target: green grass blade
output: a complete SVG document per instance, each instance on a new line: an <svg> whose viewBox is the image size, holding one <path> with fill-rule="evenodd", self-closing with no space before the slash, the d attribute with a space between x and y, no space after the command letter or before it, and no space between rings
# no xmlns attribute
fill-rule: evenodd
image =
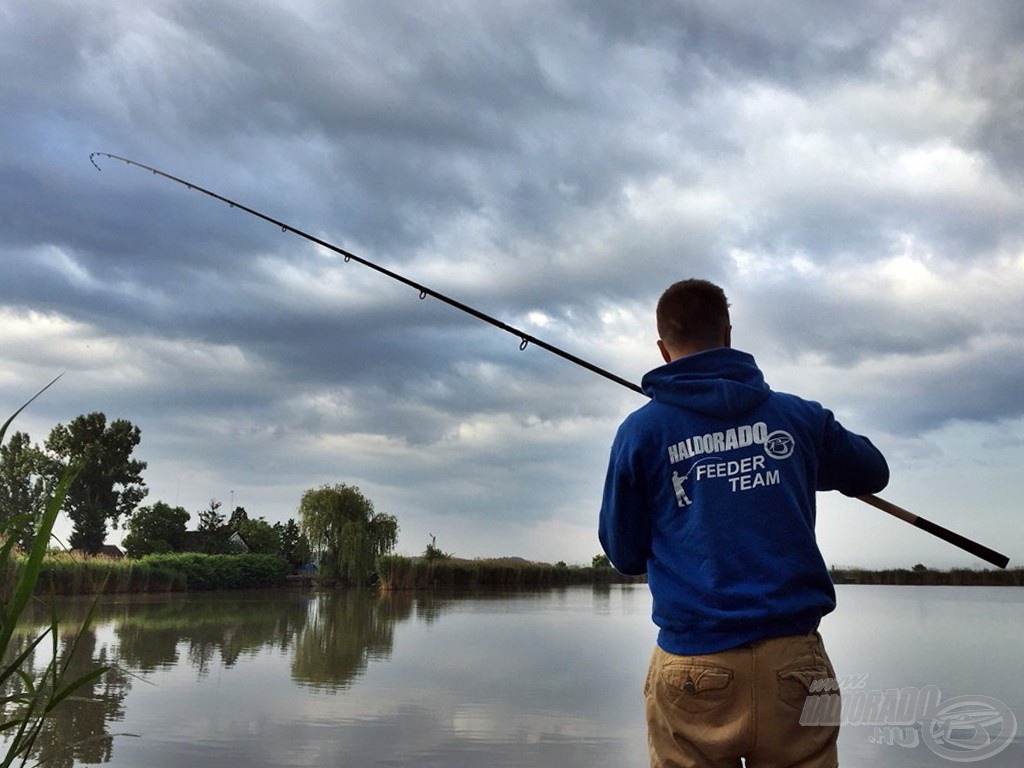
<svg viewBox="0 0 1024 768"><path fill-rule="evenodd" d="M29 405L59 380L65 374L61 373L48 383L13 413L0 427L0 444L2 444L7 429L17 416Z"/></svg>
<svg viewBox="0 0 1024 768"><path fill-rule="evenodd" d="M47 635L48 631L40 635L33 640L28 647L13 660L3 665L0 669L0 687L13 675L24 675L21 669L22 666L35 649Z"/></svg>
<svg viewBox="0 0 1024 768"><path fill-rule="evenodd" d="M46 505L33 545L25 561L11 597L7 603L3 626L0 630L0 648L7 648L16 624L29 600L32 598L49 542L50 535L68 490L78 473L77 467L69 467L62 475L56 489Z"/></svg>
<svg viewBox="0 0 1024 768"><path fill-rule="evenodd" d="M94 669L70 682L62 689L54 693L47 704L45 711L48 713L69 696L82 687L96 680L109 671L112 667L102 666Z"/></svg>

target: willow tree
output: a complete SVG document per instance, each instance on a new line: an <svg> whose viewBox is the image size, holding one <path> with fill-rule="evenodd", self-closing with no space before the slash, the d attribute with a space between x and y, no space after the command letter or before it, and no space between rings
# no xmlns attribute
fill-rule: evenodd
<svg viewBox="0 0 1024 768"><path fill-rule="evenodd" d="M328 578L337 578L352 585L361 586L366 584L374 571L378 558L390 552L397 542L398 524L394 516L375 512L373 503L354 486L336 484L307 490L302 497L299 508L301 527L320 563L321 572Z"/></svg>

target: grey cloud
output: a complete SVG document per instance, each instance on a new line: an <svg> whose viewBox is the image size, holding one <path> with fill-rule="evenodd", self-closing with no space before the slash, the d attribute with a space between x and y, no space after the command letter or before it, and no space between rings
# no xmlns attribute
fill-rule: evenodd
<svg viewBox="0 0 1024 768"><path fill-rule="evenodd" d="M690 79L709 73L716 78L753 78L797 84L830 80L864 72L885 47L901 13L914 14L906 3L899 10L886 3L872 2L840 5L826 2L815 2L766 5L755 1L708 4L696 2L661 2L639 6L576 2L577 11L589 18L596 29L611 40L635 45L656 44L674 52Z"/></svg>
<svg viewBox="0 0 1024 768"><path fill-rule="evenodd" d="M1010 293L1020 284L1019 103L1021 12L1012 2L968 9L952 3L697 2L508 4L351 2L339 7L275 3L0 2L0 92L5 118L0 124L0 307L7 311L57 313L76 326L5 347L4 362L20 384L70 357L68 382L39 411L62 421L93 408L143 421L155 483L176 488L159 466L187 467L199 485L241 476L270 497L295 499L303 486L351 472L425 517L442 508L481 520L488 494L520 520L541 520L549 509L577 509L572 524L588 525L614 423L641 398L443 305L196 193L107 159L91 167L89 151L111 151L160 167L325 238L631 379L654 363L652 303L667 283L686 276L708 276L731 289L739 334L786 380L801 382L800 360L816 360L814 386L905 440L954 420L995 423L1021 414L1013 337L1024 321ZM958 281L974 280L961 307L914 303L876 274L907 239L951 305ZM938 147L953 156L946 177L910 163L902 180L890 163ZM509 433L480 452L455 432L469 424ZM125 343L123 370L94 350L113 339ZM874 280L872 291L837 284L840 273ZM214 491L189 488L200 502ZM975 307L990 300L993 318ZM439 468L431 452L452 458Z"/></svg>

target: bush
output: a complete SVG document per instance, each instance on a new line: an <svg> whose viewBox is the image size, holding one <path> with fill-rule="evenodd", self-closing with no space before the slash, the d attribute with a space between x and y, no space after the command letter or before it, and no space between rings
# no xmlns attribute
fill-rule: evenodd
<svg viewBox="0 0 1024 768"><path fill-rule="evenodd" d="M137 562L152 569L179 573L185 589L192 591L199 591L260 588L278 586L284 583L289 569L287 561L279 555L258 554L208 555L198 553L151 554Z"/></svg>

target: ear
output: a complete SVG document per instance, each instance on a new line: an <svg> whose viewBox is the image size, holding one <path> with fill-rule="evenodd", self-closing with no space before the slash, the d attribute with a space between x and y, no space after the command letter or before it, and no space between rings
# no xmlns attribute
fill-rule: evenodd
<svg viewBox="0 0 1024 768"><path fill-rule="evenodd" d="M663 340L659 339L657 343L658 348L665 363L669 363L672 362L672 358Z"/></svg>

